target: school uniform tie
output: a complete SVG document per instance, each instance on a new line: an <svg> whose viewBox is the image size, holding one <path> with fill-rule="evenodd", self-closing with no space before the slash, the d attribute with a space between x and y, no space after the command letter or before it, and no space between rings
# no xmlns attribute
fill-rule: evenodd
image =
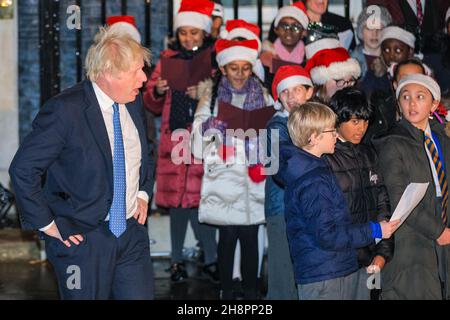
<svg viewBox="0 0 450 320"><path fill-rule="evenodd" d="M448 203L448 186L447 179L444 166L439 156L438 151L435 145L429 135L425 134L425 144L430 154L435 167L441 190L442 198L442 205L441 218L445 225L447 225L447 216L446 211Z"/></svg>
<svg viewBox="0 0 450 320"><path fill-rule="evenodd" d="M417 13L417 17L419 24L420 28L422 26L423 20L424 18L422 4L421 0L416 0Z"/></svg>
<svg viewBox="0 0 450 320"><path fill-rule="evenodd" d="M113 116L114 138L113 172L113 180L114 186L113 201L110 209L109 224L109 228L114 235L118 238L126 229L126 175L125 160L123 140L120 120L119 105L115 102L113 105L114 114Z"/></svg>

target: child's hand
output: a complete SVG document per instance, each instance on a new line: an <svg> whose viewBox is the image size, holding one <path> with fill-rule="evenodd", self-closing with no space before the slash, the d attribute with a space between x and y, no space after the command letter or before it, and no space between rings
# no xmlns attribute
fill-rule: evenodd
<svg viewBox="0 0 450 320"><path fill-rule="evenodd" d="M378 255L373 258L371 265L367 267L367 272L370 273L376 273L380 272L383 268L385 264L385 260L384 257Z"/></svg>
<svg viewBox="0 0 450 320"><path fill-rule="evenodd" d="M186 91L186 95L187 95L192 99L197 99L197 86L190 86L192 87L188 87Z"/></svg>
<svg viewBox="0 0 450 320"><path fill-rule="evenodd" d="M385 239L389 239L392 235L397 229L400 222L399 218L398 220L388 221L390 222L384 221L380 222L380 224L382 231L382 238Z"/></svg>
<svg viewBox="0 0 450 320"><path fill-rule="evenodd" d="M159 77L156 82L156 92L160 95L164 95L169 88L167 81L168 80L164 80Z"/></svg>

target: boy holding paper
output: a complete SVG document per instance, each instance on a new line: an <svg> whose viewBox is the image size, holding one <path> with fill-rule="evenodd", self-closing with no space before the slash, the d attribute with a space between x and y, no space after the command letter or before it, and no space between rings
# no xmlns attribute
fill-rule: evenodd
<svg viewBox="0 0 450 320"><path fill-rule="evenodd" d="M330 108L320 103L308 102L290 112L288 123L288 128L292 143L282 143L280 147L280 169L276 177L285 187L285 212L288 241L294 266L294 272L300 300L320 300L324 299L343 300L353 299L358 266L356 249L374 243L376 238L389 238L395 231L399 221L368 222L359 224L353 224L345 199L328 164L322 155L334 152L337 135L335 127L336 116Z"/></svg>
<svg viewBox="0 0 450 320"><path fill-rule="evenodd" d="M373 111L363 92L353 87L349 87L336 92L331 99L330 106L337 116L337 127L338 137L335 152L326 156L327 161L335 175L338 183L348 204L353 223L365 223L369 221L381 221L390 216L389 200L379 167L378 158L373 147L360 144L365 134ZM354 300L370 300L370 291L367 285L367 281L369 276L366 267L376 268L378 270L382 270L385 264L391 260L394 248L393 237L377 244L373 243L367 246L358 249L358 259L359 267Z"/></svg>
<svg viewBox="0 0 450 320"><path fill-rule="evenodd" d="M439 86L431 77L421 74L410 74L401 79L396 90L396 94L403 118L390 131L388 135L374 141L379 152L380 164L392 207L396 207L407 185L412 182L430 183L425 196L398 230L395 239L395 253L393 259L382 271L382 299L449 299L448 275L449 277L448 248L450 241L450 230L448 226L448 182L449 172L446 166L450 164L450 141L445 134L442 124L429 122L429 116L438 106L441 94Z"/></svg>

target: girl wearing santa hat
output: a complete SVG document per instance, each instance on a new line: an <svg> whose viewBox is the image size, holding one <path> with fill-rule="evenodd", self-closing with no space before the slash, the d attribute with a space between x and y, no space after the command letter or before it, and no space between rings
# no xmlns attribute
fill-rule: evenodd
<svg viewBox="0 0 450 320"><path fill-rule="evenodd" d="M265 211L268 239L268 290L266 299L273 300L297 300L298 296L286 233L286 226L284 212L284 189L275 182L272 176L268 176L266 183ZM288 130L287 124L289 113L292 109L300 106L311 98L313 94L313 85L309 73L299 66L282 66L278 70L275 76L272 86L273 97L279 107L279 111L274 115L267 125L267 153L271 158L272 162L277 161L275 155L271 154L272 145L291 141ZM271 138L272 130L278 130L278 140L272 142Z"/></svg>
<svg viewBox="0 0 450 320"><path fill-rule="evenodd" d="M357 60L351 58L347 50L340 45L339 41L335 38L322 38L322 39L312 42L306 46L306 52L307 62L305 69L310 73L312 81L315 86L316 93L315 94L322 102L327 103L336 92L346 87L354 86L361 74L361 68Z"/></svg>
<svg viewBox="0 0 450 320"><path fill-rule="evenodd" d="M304 62L305 50L305 46L302 40L305 36L309 21L305 5L300 1L291 5L285 6L280 9L277 14L274 21L274 29L277 39L272 43L268 41L265 41L263 47L263 51L260 58L268 73L267 78L265 82L267 87L271 89L271 84L273 77L277 70L274 67L274 60L279 60L290 63L300 65Z"/></svg>
<svg viewBox="0 0 450 320"><path fill-rule="evenodd" d="M200 101L195 116L192 135L192 151L195 157L203 160L205 173L203 177L199 215L200 221L219 226L218 257L222 299L233 299L233 257L238 238L241 244L244 299L257 299L258 243L258 226L265 222L264 216L265 178L262 171L262 165L252 161L252 156L261 149L257 137L253 136L241 139L235 136L225 136L225 129L232 125L219 117L225 109L231 110L225 117L239 121L245 112L261 110L273 104L273 100L258 78L254 75L252 70L258 56L258 44L257 40L234 41L221 39L216 42L217 61L220 69L214 80L210 80L199 86Z"/></svg>
<svg viewBox="0 0 450 320"><path fill-rule="evenodd" d="M171 158L172 149L179 143L171 140L172 132L178 129L191 130L193 118L198 101L197 96L197 86L188 87L186 91L180 91L169 87L167 80L161 78L162 72L161 61L159 61L148 82L143 96L146 108L156 114L162 113L162 118L160 140L156 173L156 204L169 209L171 221L170 227L172 251L171 264L171 281L178 282L185 280L188 276L184 265L182 251L188 223L189 220L196 236L203 246L205 261L203 271L214 281L218 281L218 273L216 263L217 244L215 239L216 229L206 225L198 223L198 210L203 169L202 164L188 163L175 164ZM212 41L208 39L211 28L214 2L206 0L183 0L174 21L176 32L176 37L167 50L161 52L161 57L168 58L175 58L189 60L206 50L213 51ZM180 72L179 77L185 79L191 75Z"/></svg>

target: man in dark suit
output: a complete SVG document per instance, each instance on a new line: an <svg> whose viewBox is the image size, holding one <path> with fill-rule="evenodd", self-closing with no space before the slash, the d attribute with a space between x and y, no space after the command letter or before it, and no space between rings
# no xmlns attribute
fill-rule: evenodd
<svg viewBox="0 0 450 320"><path fill-rule="evenodd" d="M147 217L148 202L152 194L154 166L151 155L152 149L146 137L146 127L140 91L146 77L142 69L150 59L150 52L127 35L101 29L87 55L86 66L88 79L52 98L43 106L33 123L33 130L24 140L13 160L10 169L10 176L15 190L23 228L40 230L46 242L47 257L55 268L61 299L153 299L153 274L147 229L144 225Z"/></svg>

